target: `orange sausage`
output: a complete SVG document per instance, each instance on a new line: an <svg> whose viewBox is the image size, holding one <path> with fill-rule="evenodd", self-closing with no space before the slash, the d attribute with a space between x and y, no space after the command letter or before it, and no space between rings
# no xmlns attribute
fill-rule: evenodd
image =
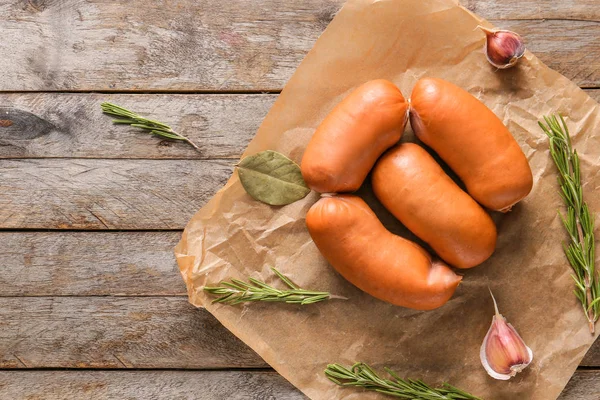
<svg viewBox="0 0 600 400"><path fill-rule="evenodd" d="M487 213L449 177L431 156L421 147L412 143L405 143L391 149L377 162L372 175L372 185L375 195L388 210L411 231L430 245L435 252L445 261L458 268L471 268L488 259L494 251L497 237L495 224Z"/></svg>
<svg viewBox="0 0 600 400"><path fill-rule="evenodd" d="M306 216L306 223L311 236L321 253L342 276L357 287L375 297L393 304L419 310L429 310L442 306L451 297L462 278L456 274L442 262L433 261L427 252L416 244L391 233L383 226L375 214L362 199L353 195L341 195L330 197L323 197L311 207Z"/></svg>
<svg viewBox="0 0 600 400"><path fill-rule="evenodd" d="M525 156L518 144L499 118L481 102L466 91L444 80L432 78L426 78L418 81L412 92L411 101L411 126L420 140L433 149L464 182L469 193L477 201L490 209L505 212L530 193L533 183L532 172Z"/></svg>
<svg viewBox="0 0 600 400"><path fill-rule="evenodd" d="M301 164L301 170L305 181L311 189L321 193L352 192L359 188L380 155L387 149L399 141L401 137L408 119L408 104L399 89L391 82L381 79L367 82L356 89L336 106L317 128L305 151Z"/></svg>

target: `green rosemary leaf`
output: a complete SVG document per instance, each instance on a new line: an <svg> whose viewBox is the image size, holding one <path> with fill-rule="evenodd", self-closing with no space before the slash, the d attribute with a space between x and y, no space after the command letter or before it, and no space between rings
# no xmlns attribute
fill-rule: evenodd
<svg viewBox="0 0 600 400"><path fill-rule="evenodd" d="M239 287L246 289L248 289L252 288L252 285L249 284L240 280L236 279L231 279L231 283L232 282Z"/></svg>
<svg viewBox="0 0 600 400"><path fill-rule="evenodd" d="M175 140L185 140L185 139L176 135L161 131L155 130L151 130L150 133L156 135L164 137Z"/></svg>
<svg viewBox="0 0 600 400"><path fill-rule="evenodd" d="M143 117L131 111L112 103L105 102L101 104L102 112L115 118L113 121L114 124L126 124L136 128L142 129L150 134L161 136L169 139L176 140L185 141L199 151L201 150L197 145L188 138L174 131L166 124Z"/></svg>
<svg viewBox="0 0 600 400"><path fill-rule="evenodd" d="M302 300L301 303L302 304L304 305L311 304L325 300L329 298L329 297L330 296L322 294L324 295L315 295L314 297L310 297Z"/></svg>
<svg viewBox="0 0 600 400"><path fill-rule="evenodd" d="M281 280L289 287L292 289L300 289L293 281L284 275L275 268L273 267L271 267L271 269L279 278Z"/></svg>
<svg viewBox="0 0 600 400"><path fill-rule="evenodd" d="M135 121L130 119L114 119L113 122L113 124L127 124L132 125L130 124L135 123Z"/></svg>
<svg viewBox="0 0 600 400"><path fill-rule="evenodd" d="M223 296L216 299L212 301L212 303L216 303L227 302L229 298L233 295L233 293L229 293L229 294Z"/></svg>
<svg viewBox="0 0 600 400"><path fill-rule="evenodd" d="M249 281L255 285L264 289L269 289L270 287L270 286L263 282L254 278L249 278ZM274 290L273 290L273 291L277 292Z"/></svg>
<svg viewBox="0 0 600 400"><path fill-rule="evenodd" d="M569 263L574 272L573 277L576 287L575 294L581 303L587 319L590 331L593 335L595 328L595 324L600 316L600 279L595 268L594 218L584 200L579 156L573 148L567 124L561 115L545 116L543 122L539 122L539 125L549 139L550 154L559 172L558 180L561 196L567 209L566 217L561 214L561 218L569 237L569 244L563 244L564 252Z"/></svg>
<svg viewBox="0 0 600 400"><path fill-rule="evenodd" d="M482 400L477 397L446 383L439 388L432 388L421 380L406 379L401 379L398 375L388 368L383 368L393 379L386 379L381 377L368 365L364 363L356 363L352 367L348 368L336 363L328 365L324 372L326 377L332 382L343 387L358 387L368 390L404 399L443 400Z"/></svg>
<svg viewBox="0 0 600 400"><path fill-rule="evenodd" d="M222 296L212 301L214 303L220 303L234 305L246 302L256 302L260 301L271 302L281 302L291 304L307 305L335 298L341 298L338 296L333 296L328 292L310 291L301 289L297 286L287 277L274 268L271 268L278 278L287 285L290 289L281 290L269 285L263 281L253 278L248 279L249 283L237 279L233 279L229 282L221 282L220 286L207 286L202 289L210 295Z"/></svg>

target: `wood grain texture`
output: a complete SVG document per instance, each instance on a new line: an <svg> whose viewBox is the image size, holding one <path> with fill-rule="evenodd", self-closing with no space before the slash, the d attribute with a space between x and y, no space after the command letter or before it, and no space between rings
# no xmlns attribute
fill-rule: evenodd
<svg viewBox="0 0 600 400"><path fill-rule="evenodd" d="M190 369L233 368L254 368L267 366L263 360L222 326L213 316L203 309L196 309L183 297L2 297L0 301L0 368L167 368ZM600 365L598 354L600 345L596 343L583 365ZM272 307L290 307L283 304Z"/></svg>
<svg viewBox="0 0 600 400"><path fill-rule="evenodd" d="M24 229L182 229L194 213L225 183L232 173L232 162L224 160L174 160L28 159L24 160L0 159L0 191L0 228ZM41 139L46 136L24 130L21 148L9 143L4 151L0 146L0 154L24 151L29 155L39 157L48 156L43 143L54 143L48 152L54 156L67 156L69 146L81 149L73 151L100 156L108 154L115 145L115 136L108 135L106 142L102 135L104 126L97 130L93 126L86 130L84 123L67 135L59 133L53 139ZM146 157L178 157L188 149L173 150L173 154L158 150L156 138L132 132L123 132L125 142L132 153L116 151L116 156L131 155L141 156L141 150L147 150ZM241 152L250 138L244 136L259 126L259 120L250 122L243 135L224 138L212 138L211 148L229 147L228 154ZM22 120L35 119L28 125L43 126L59 123L21 110L12 126L0 130L28 124ZM272 99L266 100L260 96L249 96L248 103L257 100L257 105L248 105L249 108L266 110ZM93 95L65 95L85 98L89 97L91 103L99 100ZM595 98L600 100L600 90L587 90ZM169 96L157 95L160 101L169 104ZM144 95L152 105L155 95ZM91 137L96 137L97 144L88 141ZM188 147L180 142L172 147ZM184 113L181 117L183 121L191 115ZM218 117L228 120L227 114Z"/></svg>
<svg viewBox="0 0 600 400"><path fill-rule="evenodd" d="M47 93L0 94L0 128L0 158L35 158L66 157L89 158L122 158L183 159L238 158L258 128L277 96L273 95L162 95L67 94ZM113 125L112 118L101 113L100 104L104 101L113 102L150 118L169 124L176 131L188 137L202 148L199 153L186 143L167 140L124 125Z"/></svg>
<svg viewBox="0 0 600 400"><path fill-rule="evenodd" d="M18 400L61 400L65 399L74 400L118 399L141 400L151 399L158 400L301 400L308 399L282 377L271 371L0 371L0 396L7 399ZM558 400L597 400L600 392L600 371L577 371ZM347 388L347 392L361 393L360 389Z"/></svg>
<svg viewBox="0 0 600 400"><path fill-rule="evenodd" d="M1 399L22 400L104 400L108 399L147 400L302 400L308 399L283 378L273 371L97 371L0 371L0 395Z"/></svg>
<svg viewBox="0 0 600 400"><path fill-rule="evenodd" d="M63 229L182 229L196 211L230 178L233 168L230 162L193 160L182 161L170 160L159 161L154 160L42 159L0 160L0 228Z"/></svg>
<svg viewBox="0 0 600 400"><path fill-rule="evenodd" d="M30 93L10 94L0 93L0 121L5 121L6 126L0 125L0 159L25 158L93 158L116 159L122 158L145 159L238 159L257 130L276 98L276 94L252 95L207 95L145 94L134 95ZM125 106L153 119L165 122L200 145L202 152L197 152L188 144L161 139L122 125L113 125L110 118L101 113L100 103L107 100ZM600 102L600 89L585 89L589 95Z"/></svg>
<svg viewBox="0 0 600 400"><path fill-rule="evenodd" d="M27 1L0 0L0 30L5 38L0 43L0 69L3 73L0 90L24 91L85 90L193 90L280 90L342 4L344 0L295 0L282 2L274 0L189 1L177 0L160 1L134 0L126 2L107 2L99 0ZM514 1L468 0L467 6L498 25L523 32L531 50L545 62L580 85L594 87L600 85L600 25L596 22L600 13L600 3L593 0L572 0L564 2L539 0Z"/></svg>
<svg viewBox="0 0 600 400"><path fill-rule="evenodd" d="M23 296L108 296L183 296L187 293L173 254L173 249L181 237L181 232L14 232L0 232L0 297Z"/></svg>
<svg viewBox="0 0 600 400"><path fill-rule="evenodd" d="M0 90L256 90L280 88L330 21L341 2L337 0L296 0L292 2L271 0L252 1L238 0L232 1L136 0L125 2L109 2L98 0L37 1L38 7L27 1L1 0L0 5L0 28L5 38L0 44L0 71L4 71Z"/></svg>
<svg viewBox="0 0 600 400"><path fill-rule="evenodd" d="M600 368L600 341L596 339L596 342L591 346L586 355L579 366L588 367Z"/></svg>
<svg viewBox="0 0 600 400"><path fill-rule="evenodd" d="M181 232L0 232L0 305L0 368L15 369L0 372L0 399L103 399L107 398L206 399L302 399L306 398L273 371L126 371L130 368L152 369L261 368L268 366L205 311L189 306L171 251ZM226 181L232 170L229 160L239 157L277 95L145 95L2 93L0 101L0 229L181 229L193 214ZM344 0L233 0L229 1L139 0L118 3L99 0L0 0L0 72L0 91L280 91ZM597 0L524 1L464 0L462 4L498 25L524 34L529 48L552 67L584 87L600 87L600 4ZM171 143L122 127L115 127L99 113L98 103L107 99L169 123L202 145L200 154L181 143ZM574 375L560 400L598 400L600 371L580 370ZM590 350L581 365L600 367L600 341ZM28 371L26 368L114 368L122 371ZM6 160L12 158L49 158L86 158L90 159ZM600 90L588 92L600 100Z"/></svg>
<svg viewBox="0 0 600 400"><path fill-rule="evenodd" d="M600 22L552 20L532 21L514 21L496 22L497 26L517 32L525 38L527 48L534 53L537 57L551 68L559 72L581 87L595 88L600 86ZM596 2L595 8L600 12L600 2Z"/></svg>
<svg viewBox="0 0 600 400"><path fill-rule="evenodd" d="M267 367L266 363L255 353L234 336L206 311L194 308L185 298L146 297L140 298L90 297L46 297L32 298L16 297L12 298L0 298L0 368L189 368L198 369Z"/></svg>
<svg viewBox="0 0 600 400"><path fill-rule="evenodd" d="M596 21L600 20L600 8L597 0L569 0L559 1L537 0L522 0L518 1L502 0L460 0L461 4L478 15L487 19L492 19L509 20L514 19L529 20L534 19L579 20Z"/></svg>
<svg viewBox="0 0 600 400"><path fill-rule="evenodd" d="M569 382L561 395L557 400L598 400L600 397L600 371L586 370L578 370L573 376Z"/></svg>
<svg viewBox="0 0 600 400"><path fill-rule="evenodd" d="M171 250L179 242L181 231L167 232L0 232L0 297L103 296L186 296L186 291ZM589 351L581 365L600 368L600 340ZM181 318L196 318L196 313L185 313ZM222 329L207 334L222 334ZM202 309L200 313L208 313Z"/></svg>

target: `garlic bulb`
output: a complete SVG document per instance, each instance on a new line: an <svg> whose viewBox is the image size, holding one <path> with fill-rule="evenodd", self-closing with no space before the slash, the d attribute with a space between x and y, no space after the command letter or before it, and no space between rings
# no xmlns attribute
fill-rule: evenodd
<svg viewBox="0 0 600 400"><path fill-rule="evenodd" d="M525 53L525 46L521 36L514 32L506 30L492 30L479 26L478 26L486 35L486 43L484 48L488 61L497 68L504 69L514 66Z"/></svg>
<svg viewBox="0 0 600 400"><path fill-rule="evenodd" d="M491 325L484 340L480 350L480 357L482 364L486 371L492 378L500 380L508 380L524 369L532 362L533 354L531 350L524 342L513 326L499 313L496 301L492 293L495 310Z"/></svg>

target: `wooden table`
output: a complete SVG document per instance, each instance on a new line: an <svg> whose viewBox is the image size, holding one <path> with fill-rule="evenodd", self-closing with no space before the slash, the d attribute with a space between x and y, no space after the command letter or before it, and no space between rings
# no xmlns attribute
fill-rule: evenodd
<svg viewBox="0 0 600 400"><path fill-rule="evenodd" d="M230 177L233 163L240 155L289 77L338 9L343 0L131 0L123 3L94 0L0 0L0 307L0 399L124 399L304 399L303 395L269 368L263 360L220 325L208 312L190 306L172 252L186 222ZM597 0L468 0L465 5L498 25L523 33L532 49L542 60L580 85L592 96L600 100L600 4ZM202 146L200 154L184 144L161 140L124 127L116 127L99 111L101 101L112 101L167 122ZM561 398L565 400L599 400L600 396L600 342L588 354Z"/></svg>

